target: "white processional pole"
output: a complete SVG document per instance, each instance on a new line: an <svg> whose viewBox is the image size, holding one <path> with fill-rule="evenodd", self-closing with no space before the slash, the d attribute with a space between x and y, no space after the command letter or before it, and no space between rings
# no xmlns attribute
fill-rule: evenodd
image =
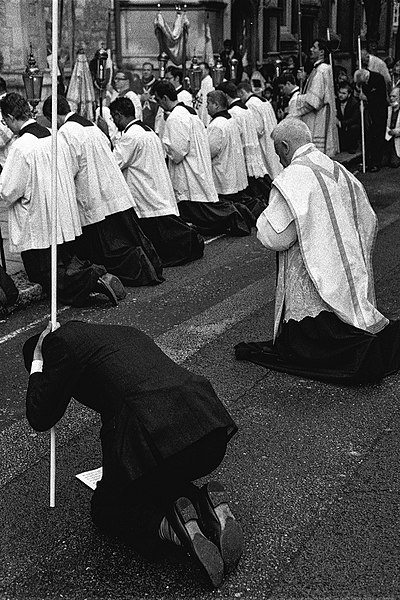
<svg viewBox="0 0 400 600"><path fill-rule="evenodd" d="M361 131L361 135L362 153L362 168L364 174L366 171L365 147L365 133L364 110L364 102L362 98L360 101ZM358 68L360 69L362 68L361 51L361 38L359 34L358 39Z"/></svg>
<svg viewBox="0 0 400 600"><path fill-rule="evenodd" d="M51 325L52 331L55 329L57 321L57 89L58 67L58 0L52 0L52 105L52 117L51 121L52 133L52 157L51 180ZM55 507L55 484L56 462L56 450L55 427L53 426L50 432L50 507Z"/></svg>

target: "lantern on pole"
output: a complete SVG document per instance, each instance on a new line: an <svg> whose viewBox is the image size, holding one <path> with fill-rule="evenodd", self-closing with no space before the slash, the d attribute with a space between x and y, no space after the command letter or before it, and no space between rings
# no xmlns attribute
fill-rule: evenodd
<svg viewBox="0 0 400 600"><path fill-rule="evenodd" d="M29 103L32 107L32 111L33 117L36 113L36 105L40 102L43 82L43 75L40 71L33 55L32 44L30 44L30 52L27 65L25 71L22 75L26 96Z"/></svg>
<svg viewBox="0 0 400 600"><path fill-rule="evenodd" d="M194 96L199 92L201 86L202 76L202 71L199 64L196 56L193 56L192 62L189 71L189 75L191 91Z"/></svg>
<svg viewBox="0 0 400 600"><path fill-rule="evenodd" d="M212 74L212 78L214 87L217 88L218 85L222 83L225 75L225 68L222 63L220 56L218 56L215 66L213 67Z"/></svg>
<svg viewBox="0 0 400 600"><path fill-rule="evenodd" d="M166 66L168 61L168 56L164 51L159 54L158 58L159 70L159 77L161 80L165 79Z"/></svg>
<svg viewBox="0 0 400 600"><path fill-rule="evenodd" d="M99 102L100 114L102 117L102 113L103 93L107 83L106 72L106 65L108 57L107 51L102 46L95 52L96 65L96 69L95 80L96 84L99 89Z"/></svg>

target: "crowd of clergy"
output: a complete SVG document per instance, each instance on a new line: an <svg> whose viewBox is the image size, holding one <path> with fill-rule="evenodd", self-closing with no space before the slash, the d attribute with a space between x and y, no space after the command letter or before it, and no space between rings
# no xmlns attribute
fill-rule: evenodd
<svg viewBox="0 0 400 600"><path fill-rule="evenodd" d="M204 237L223 234L235 236L249 235L257 219L268 205L272 181L283 171L271 135L278 122L289 116L298 118L307 124L315 147L332 158L341 150L355 152L359 143L360 117L359 103L348 80L338 78L335 86L326 43L318 38L310 49L311 68L304 82L305 70L294 72L295 63L273 82L281 100L279 107L269 93L272 88L259 72L247 80L229 80L229 68L225 79L215 90L208 65L201 62L202 82L196 96L185 89L182 69L168 66L163 80L156 80L151 63L143 64L142 78L133 81L128 71L116 70L102 109L88 111L61 94L57 100L58 154L58 208L57 227L59 300L67 304L80 305L92 301L93 292L105 293L115 306L126 294L124 286L154 285L164 281L166 267L182 265L201 258L204 252ZM30 105L17 93L7 93L4 80L0 79L0 107L2 115L0 130L0 199L8 208L10 251L20 253L29 279L40 284L47 293L50 285L51 199L51 97L45 99L39 119L33 119ZM392 94L390 125L387 120L387 101L380 99L378 108L385 110L385 118L373 117L374 98L369 98L371 117L368 128L371 151L371 170L376 170L385 134L390 136L391 166L398 165L397 142L398 92ZM368 100L368 79L384 78L385 74L370 73L380 66L379 59L364 52L364 67L354 75L359 96ZM385 80L383 93L390 88Z"/></svg>
<svg viewBox="0 0 400 600"><path fill-rule="evenodd" d="M125 286L155 285L164 281L166 267L182 265L201 258L204 252L204 237L223 234L235 236L249 236L258 216L267 206L272 180L282 169L270 135L277 122L272 105L252 92L250 85L227 82L220 89L207 92L205 103L208 117L206 125L193 105L191 93L180 91L181 71L170 70L171 79L165 78L151 87L152 99L163 114L162 125L157 134L143 117L147 102L137 104L129 93L118 93L101 116L91 120L73 110L66 97L59 95L57 99L57 191L58 297L62 303L81 306L93 300L93 293L103 293L116 305L125 295ZM0 197L8 209L10 251L20 253L29 280L40 284L46 293L50 290L51 203L52 119L52 100L49 96L42 105L43 119L34 119L28 102L18 93L4 93L0 99L3 131L10 134L0 176Z"/></svg>

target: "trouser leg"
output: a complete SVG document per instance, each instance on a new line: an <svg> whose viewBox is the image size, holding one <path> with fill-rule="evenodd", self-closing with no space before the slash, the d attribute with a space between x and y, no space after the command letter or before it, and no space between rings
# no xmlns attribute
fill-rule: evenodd
<svg viewBox="0 0 400 600"><path fill-rule="evenodd" d="M106 273L106 269L100 265L94 265L87 261L83 261L77 258L74 253L74 242L69 242L57 246L57 293L59 301L64 304L73 305L80 305L86 301L90 293L94 291L96 283L100 276ZM28 277L30 281L40 284L46 294L50 294L51 290L51 254L50 247L46 249L35 249L22 252L21 257Z"/></svg>
<svg viewBox="0 0 400 600"><path fill-rule="evenodd" d="M167 459L155 469L131 483L117 496L112 495L113 489L105 490L100 487L93 495L91 505L91 514L93 522L106 534L116 536L129 545L133 546L142 553L149 557L163 548L163 544L159 537L159 527L170 503L182 495L187 495L187 487L190 482L206 475L219 466L225 454L227 441L226 429L222 428L212 432L181 452Z"/></svg>

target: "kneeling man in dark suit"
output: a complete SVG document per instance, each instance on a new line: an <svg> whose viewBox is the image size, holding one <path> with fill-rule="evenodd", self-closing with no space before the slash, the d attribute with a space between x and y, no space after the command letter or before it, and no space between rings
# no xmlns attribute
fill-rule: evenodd
<svg viewBox="0 0 400 600"><path fill-rule="evenodd" d="M218 587L227 573L236 567L242 552L242 534L240 526L230 511L223 486L217 482L208 482L200 488L191 482L216 469L225 455L227 443L237 430L236 425L216 395L209 381L188 371L168 358L150 338L138 329L126 326L93 324L79 321L69 321L50 333L50 325L41 335L30 338L24 345L25 364L30 373L26 401L27 419L36 431L47 431L61 419L72 397L101 415L102 425L100 434L103 457L103 475L92 497L91 513L94 523L104 532L119 537L150 555L167 541L180 545L198 562L214 587Z"/></svg>

